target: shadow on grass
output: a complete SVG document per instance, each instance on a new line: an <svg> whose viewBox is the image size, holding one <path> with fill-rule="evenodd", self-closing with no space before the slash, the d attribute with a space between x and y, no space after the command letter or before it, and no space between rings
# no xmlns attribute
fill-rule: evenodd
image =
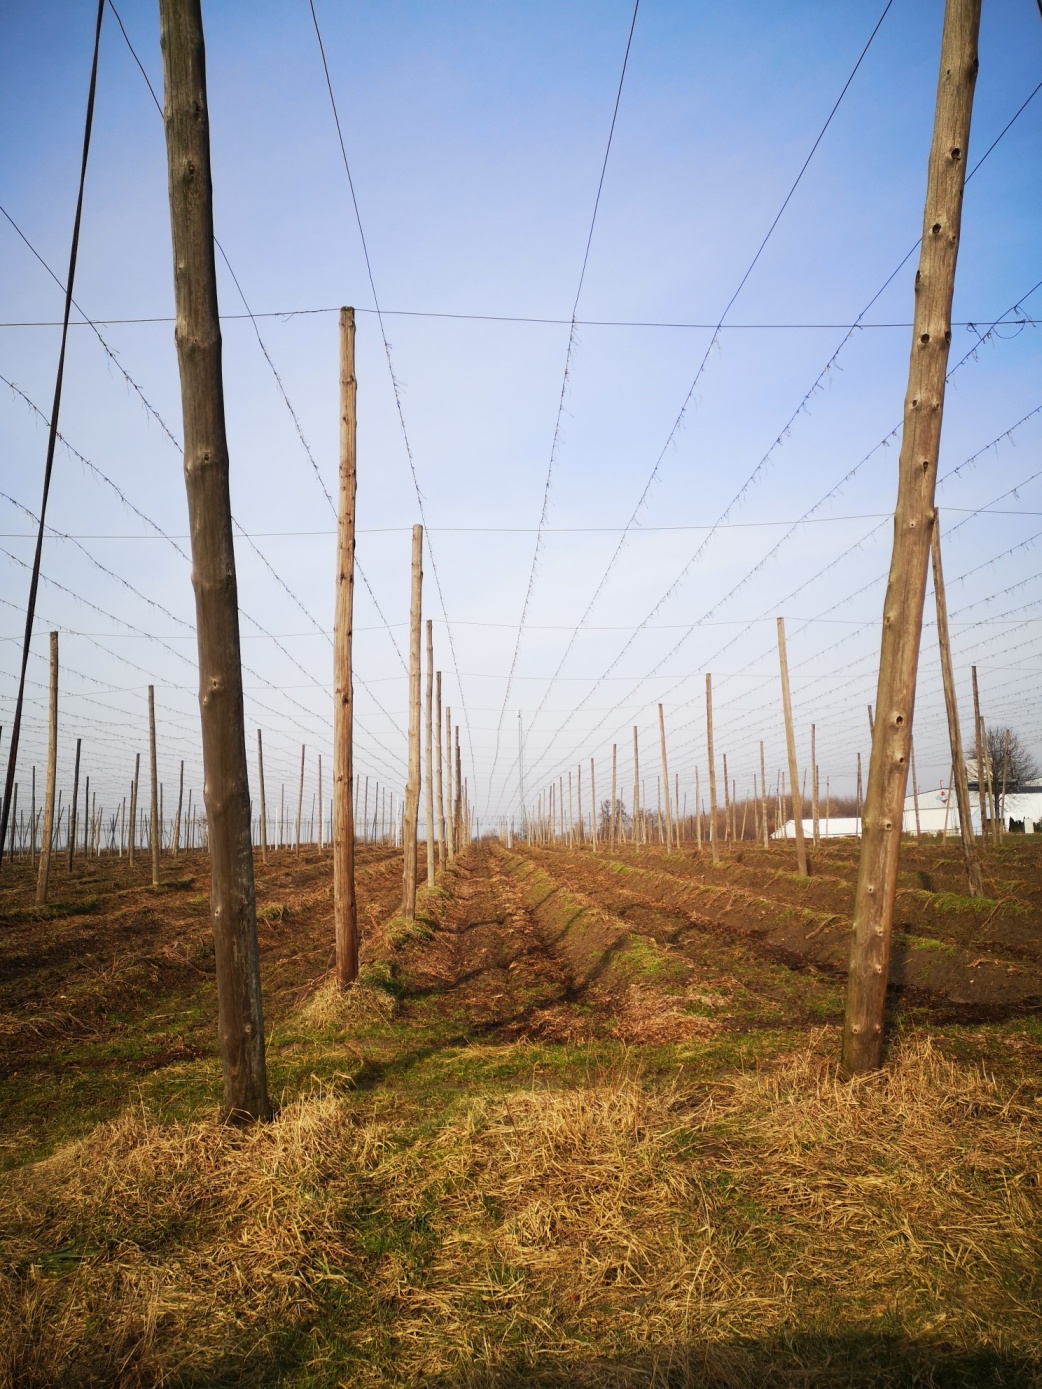
<svg viewBox="0 0 1042 1389"><path fill-rule="evenodd" d="M506 1353L492 1364L470 1359L451 1371L434 1375L410 1374L395 1354L392 1335L363 1360L326 1341L326 1355L316 1354L317 1344L305 1334L285 1338L282 1355L261 1354L224 1360L166 1381L179 1389L219 1389L223 1386L278 1386L323 1389L359 1382L417 1386L421 1389L522 1389L526 1386L558 1386L562 1389L783 1389L793 1385L893 1389L1037 1389L1042 1383L1042 1361L1003 1353L987 1346L957 1347L943 1341L912 1340L891 1334L866 1332L846 1335L793 1334L766 1341L742 1340L668 1346L630 1356Z"/></svg>

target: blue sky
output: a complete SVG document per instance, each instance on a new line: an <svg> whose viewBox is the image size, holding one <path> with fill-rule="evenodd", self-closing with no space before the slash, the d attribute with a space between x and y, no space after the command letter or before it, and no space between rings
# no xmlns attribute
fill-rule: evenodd
<svg viewBox="0 0 1042 1389"><path fill-rule="evenodd" d="M689 795L704 757L704 672L714 673L718 743L741 790L749 788L763 738L770 780L785 761L773 617L786 616L801 761L816 723L822 781L849 792L858 749L867 754L899 435L910 334L906 326L847 330L919 238L943 5L896 0L707 360L679 431L670 433L713 336L711 328L592 326L587 320L714 325L759 246L879 17L884 3L695 5L642 0L581 296L543 536L525 628L517 641L562 389L569 327L630 21L630 4L333 4L316 0L379 300L386 311L555 319L543 324L384 315L405 425L430 530L424 594L478 812L516 813L518 710L530 790L594 756L606 773L616 741L627 786L632 725L641 728L649 799L654 799L657 701L664 702L674 765ZM362 584L357 593L360 770L398 790L404 779L405 673L409 532L420 513L308 8L308 4L205 5L217 234L253 311L329 310L257 321L327 489L337 475L337 305L359 309L359 558L390 632ZM146 743L146 684L157 685L162 780L201 785L189 565L68 450L59 448L49 523L82 541L46 540L42 584L21 764L43 763L46 630L62 629L61 778L79 735L100 798L114 808ZM953 377L946 408L941 477L1012 428L1014 433L940 486L960 697L967 727L970 662L978 662L986 719L1013 725L1041 752L1037 530L1042 532L1041 414L1039 333L1031 326L999 329ZM332 514L249 320L227 319L224 342L234 515L299 601L292 600L246 541L238 546L248 728L264 727L269 787L294 784L304 742L311 800L318 752L331 752ZM169 317L172 298L163 126L111 13L107 13L75 297L93 319ZM93 28L92 6L56 3L2 9L0 201L61 278L67 260ZM150 415L88 326L73 330L61 424L63 436L172 537L187 530L180 456L155 419L182 433L171 323L103 325L100 332L156 413ZM1039 246L1041 95L1019 117L967 188L954 318L986 328L1001 316L1042 317ZM1042 20L1027 0L985 6L971 168L1042 77ZM28 518L5 500L0 705L8 725L31 546ZM4 493L37 510L47 433L21 395L1 387ZM62 294L2 219L4 323L54 322ZM55 327L0 328L0 372L46 412L59 342ZM915 729L920 785L947 780L948 756L933 626L926 627ZM118 8L141 60L161 92L156 6L127 0ZM909 322L915 256L867 313L870 324ZM659 458L657 476L581 630L574 636ZM220 264L222 311L241 315L243 300ZM955 327L951 364L973 348L978 330Z"/></svg>

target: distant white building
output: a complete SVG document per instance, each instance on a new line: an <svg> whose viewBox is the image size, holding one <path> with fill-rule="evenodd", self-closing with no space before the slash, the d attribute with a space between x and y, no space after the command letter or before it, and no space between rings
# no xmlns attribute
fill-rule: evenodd
<svg viewBox="0 0 1042 1389"><path fill-rule="evenodd" d="M960 834L960 826L957 799L954 787L918 791L919 830L924 834ZM1031 787L1021 792L1006 794L1003 821L1008 832L1042 833L1042 787ZM855 837L861 834L861 820L855 817L819 817L819 833L821 837ZM903 818L904 833L916 833L916 816L915 797L911 793L906 796ZM971 812L974 834L980 834L979 793L976 782L970 781ZM771 836L777 839L795 839L795 821L791 819ZM813 818L803 818L804 837L810 839L813 833Z"/></svg>

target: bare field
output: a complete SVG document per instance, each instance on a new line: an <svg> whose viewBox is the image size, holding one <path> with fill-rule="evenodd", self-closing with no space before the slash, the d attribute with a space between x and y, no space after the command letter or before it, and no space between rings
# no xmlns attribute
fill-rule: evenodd
<svg viewBox="0 0 1042 1389"><path fill-rule="evenodd" d="M810 881L794 876L791 848L738 846L716 870L692 849L604 852L478 844L421 897L417 922L397 918L402 860L388 850L364 850L357 878L364 937L362 982L344 998L331 987L332 918L330 858L281 852L257 872L261 958L275 1122L246 1133L221 1126L206 858L165 861L163 888L151 891L147 865L92 861L54 876L51 907L34 909L27 865L4 866L0 901L0 1385L915 1385L1042 1384L1042 1072L1042 844L1011 838L986 858L986 902L964 898L956 844L904 844L886 1073L848 1086L835 1075L857 846L835 841L813 854Z"/></svg>

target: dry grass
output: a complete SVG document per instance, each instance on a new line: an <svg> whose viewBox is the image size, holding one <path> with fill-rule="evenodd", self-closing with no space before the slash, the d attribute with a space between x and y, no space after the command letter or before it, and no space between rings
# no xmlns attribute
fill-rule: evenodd
<svg viewBox="0 0 1042 1389"><path fill-rule="evenodd" d="M650 1086L637 1071L593 1078L579 1090L523 1089L499 1096L468 1096L436 1118L389 1108L386 1096L314 1094L286 1107L275 1124L243 1133L208 1121L176 1126L136 1110L44 1161L10 1175L0 1190L0 1382L3 1386L208 1384L664 1384L1037 1383L1042 1104L1036 1095L944 1058L926 1041L907 1042L883 1076L843 1086L823 1056L835 1048L831 1035L821 1046L710 1087Z"/></svg>

